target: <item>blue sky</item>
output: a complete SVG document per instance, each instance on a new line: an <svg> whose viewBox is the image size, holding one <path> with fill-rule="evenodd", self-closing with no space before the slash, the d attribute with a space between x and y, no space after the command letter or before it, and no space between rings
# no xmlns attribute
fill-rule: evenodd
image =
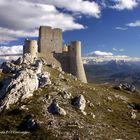
<svg viewBox="0 0 140 140"><path fill-rule="evenodd" d="M88 27L87 29L83 30L78 30L64 33L64 38L66 42L71 40L76 39L82 40L83 44L83 53L86 54L89 52L97 50L111 52L117 55L126 55L136 57L140 57L140 27L127 27L126 24L131 22L135 22L135 21L140 19L140 7L138 7L132 10L127 10L121 11L109 9L104 9L100 18L99 19L91 18L87 18L85 17L77 21ZM125 30L117 29L116 28L116 27L129 28ZM124 51L113 51L113 48L117 48L115 49L118 50L124 49Z"/></svg>
<svg viewBox="0 0 140 140"><path fill-rule="evenodd" d="M82 40L82 55L87 55L85 54L91 53L95 54L95 51L107 53L115 55L124 55L134 57L140 57L140 1L138 0L92 0L88 1L80 0L71 0L71 4L69 0L30 0L30 2L26 0L1 0L0 5L0 42L1 50L6 46L18 46L22 45L24 40L26 37L36 39L38 34L38 27L41 25L49 25L55 27L61 27L64 31L63 36L65 44L73 40ZM0 54L5 53L3 49ZM15 47L11 47L12 49Z"/></svg>

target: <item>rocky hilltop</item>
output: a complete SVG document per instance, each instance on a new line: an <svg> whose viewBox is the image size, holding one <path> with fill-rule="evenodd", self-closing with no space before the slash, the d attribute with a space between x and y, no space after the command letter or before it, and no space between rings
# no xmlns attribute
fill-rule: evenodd
<svg viewBox="0 0 140 140"><path fill-rule="evenodd" d="M1 65L0 82L0 138L3 140L9 140L22 139L26 140L30 139L43 140L59 139L78 140L100 140L104 139L109 140L139 140L140 136L140 96L138 92L126 90L122 84L121 88L115 88L110 85L103 85L87 84L83 83L73 76L64 72L59 68L54 65L48 65L44 60L32 58L30 54L26 54L22 57L15 61L5 62Z"/></svg>

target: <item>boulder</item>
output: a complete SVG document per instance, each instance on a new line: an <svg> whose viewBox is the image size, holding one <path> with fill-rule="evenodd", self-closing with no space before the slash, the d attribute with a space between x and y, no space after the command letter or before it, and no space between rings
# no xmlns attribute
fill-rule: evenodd
<svg viewBox="0 0 140 140"><path fill-rule="evenodd" d="M118 90L122 90L122 84L118 84L120 85L114 86L114 89Z"/></svg>
<svg viewBox="0 0 140 140"><path fill-rule="evenodd" d="M130 115L132 119L136 119L137 115L136 117L136 112L134 110L130 112Z"/></svg>
<svg viewBox="0 0 140 140"><path fill-rule="evenodd" d="M58 104L55 99L54 99L48 108L48 112L53 114L56 115L61 115L65 116L66 115L66 111L58 105Z"/></svg>
<svg viewBox="0 0 140 140"><path fill-rule="evenodd" d="M49 77L51 75L47 72L43 73L38 74L39 83L39 87L44 87L51 84L51 81Z"/></svg>
<svg viewBox="0 0 140 140"><path fill-rule="evenodd" d="M72 106L73 105L82 111L84 111L84 110L86 106L86 101L83 95L78 95L80 96L77 96L73 98L71 104L72 102Z"/></svg>
<svg viewBox="0 0 140 140"><path fill-rule="evenodd" d="M29 116L25 117L25 121L24 121L19 125L18 129L21 131L32 131L37 129L38 127L39 129L39 126L37 122L37 120L33 119L30 114Z"/></svg>

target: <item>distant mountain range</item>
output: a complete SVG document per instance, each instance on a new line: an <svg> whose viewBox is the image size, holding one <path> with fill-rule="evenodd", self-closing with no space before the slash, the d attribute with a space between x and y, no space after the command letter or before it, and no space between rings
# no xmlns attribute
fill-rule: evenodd
<svg viewBox="0 0 140 140"><path fill-rule="evenodd" d="M133 84L138 88L140 89L140 62L138 61L127 61L121 60L119 61L113 60L109 61L101 61L103 62L92 61L92 63L88 61L89 62L84 64L84 65L88 81L89 82L97 83L99 84L108 83L112 84L127 83Z"/></svg>
<svg viewBox="0 0 140 140"><path fill-rule="evenodd" d="M97 57L93 56L95 57L83 57L82 60L83 58L83 63L86 64L90 65L95 64L99 64L99 65L103 64L114 63L125 64L123 63L128 64L133 64L140 65L140 58L135 57L121 56L95 56Z"/></svg>

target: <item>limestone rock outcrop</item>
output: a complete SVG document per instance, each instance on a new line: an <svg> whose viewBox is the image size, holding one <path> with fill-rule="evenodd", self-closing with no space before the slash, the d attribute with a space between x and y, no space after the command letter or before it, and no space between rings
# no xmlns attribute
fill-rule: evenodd
<svg viewBox="0 0 140 140"><path fill-rule="evenodd" d="M51 84L51 81L49 77L51 75L47 72L43 73L38 74L39 82L39 87L44 87Z"/></svg>
<svg viewBox="0 0 140 140"><path fill-rule="evenodd" d="M51 84L51 82L49 78L49 73L42 73L42 62L39 60L31 60L31 58L29 54L28 54L23 57L24 66L21 64L18 68L17 70L13 69L13 68L17 66L11 62L8 63L12 64L12 69L15 75L5 79L2 81L1 81L0 100L1 102L0 107L1 111L3 108L7 108L7 110L10 106L11 105L18 102L30 97L33 96L35 89L36 91L39 87L43 87L47 85ZM6 67L2 67L6 73L11 71L9 67L6 70Z"/></svg>
<svg viewBox="0 0 140 140"><path fill-rule="evenodd" d="M37 75L32 71L28 70L24 69L26 70L19 71L13 79L11 79L11 81L8 86L7 89L7 91L2 90L6 95L5 94L6 98L5 103L6 104L6 108L9 108L10 105L18 102L19 100L22 101L25 99L30 97L33 96L33 92L38 89L39 83ZM7 94L8 93L10 94Z"/></svg>
<svg viewBox="0 0 140 140"><path fill-rule="evenodd" d="M14 64L10 62L3 62L3 64L1 66L2 72L5 73L15 73L19 68L19 66L17 66Z"/></svg>
<svg viewBox="0 0 140 140"><path fill-rule="evenodd" d="M23 63L27 64L28 65L35 63L34 62L34 57L29 53L25 53L23 56Z"/></svg>
<svg viewBox="0 0 140 140"><path fill-rule="evenodd" d="M13 59L12 63L14 63L12 64L19 65L23 63L23 59L24 58L20 57L18 59L14 61Z"/></svg>
<svg viewBox="0 0 140 140"><path fill-rule="evenodd" d="M42 67L43 65L41 60L36 60L35 63L35 67L36 69L35 70L37 74L40 74L42 70Z"/></svg>

